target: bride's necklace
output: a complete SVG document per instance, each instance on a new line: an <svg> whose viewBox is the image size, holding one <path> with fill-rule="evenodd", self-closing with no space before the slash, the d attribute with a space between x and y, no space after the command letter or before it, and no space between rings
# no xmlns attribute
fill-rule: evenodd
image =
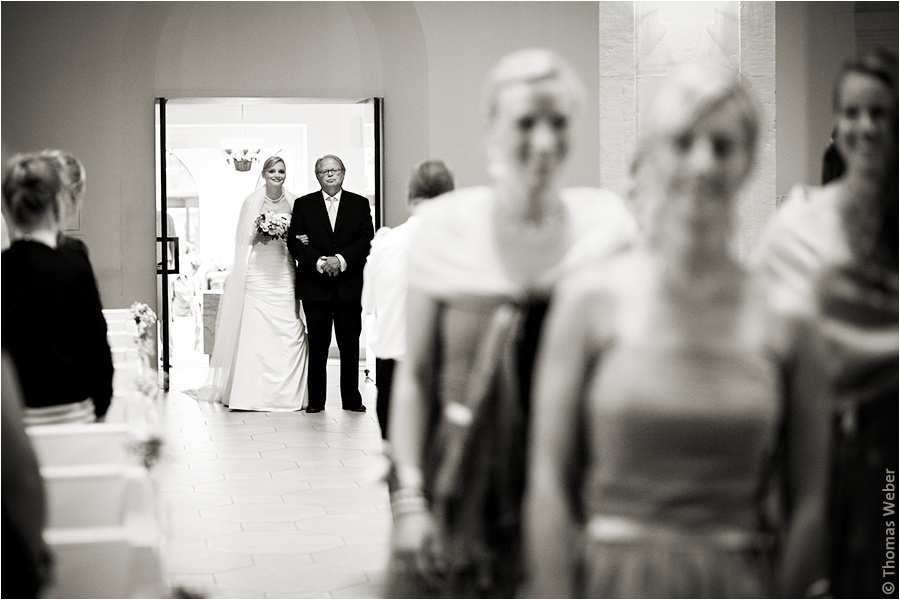
<svg viewBox="0 0 900 600"><path fill-rule="evenodd" d="M284 197L284 192L282 192L281 196L280 196L276 199L269 198L268 196L264 194L264 196L265 200L274 203L280 202Z"/></svg>

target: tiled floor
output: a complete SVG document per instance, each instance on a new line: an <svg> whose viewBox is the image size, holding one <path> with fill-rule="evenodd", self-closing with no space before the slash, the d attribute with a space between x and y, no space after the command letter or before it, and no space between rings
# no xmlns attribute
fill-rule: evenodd
<svg viewBox="0 0 900 600"><path fill-rule="evenodd" d="M221 405L198 402L178 391L200 385L205 377L205 369L173 369L170 392L161 396L160 426L165 437L165 453L155 472L160 488L163 527L167 540L161 553L168 584L202 596L220 598L380 598L380 584L388 556L388 541L391 522L387 489L381 478L385 466L375 410L376 386L361 373L359 385L369 412L362 414L340 410L337 360L328 366L329 388L326 410L318 414L290 413L231 412Z"/></svg>

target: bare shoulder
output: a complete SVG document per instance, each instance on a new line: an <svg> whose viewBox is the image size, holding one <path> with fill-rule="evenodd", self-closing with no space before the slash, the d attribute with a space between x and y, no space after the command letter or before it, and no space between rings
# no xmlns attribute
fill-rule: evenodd
<svg viewBox="0 0 900 600"><path fill-rule="evenodd" d="M799 221L796 225L801 225L817 218L817 216L832 211L839 201L840 184L836 182L825 186L808 186L799 184L793 187L786 199L777 209L773 222L777 224L788 225L795 221Z"/></svg>
<svg viewBox="0 0 900 600"><path fill-rule="evenodd" d="M562 195L563 201L571 215L577 218L611 219L632 220L632 214L624 200L618 195L610 191L599 188L580 187L582 188L567 188L563 190Z"/></svg>
<svg viewBox="0 0 900 600"><path fill-rule="evenodd" d="M604 261L589 265L561 280L555 290L553 302L568 311L572 311L588 322L610 322L623 302L636 293L642 286L647 269L645 262L637 252L629 251L611 257Z"/></svg>

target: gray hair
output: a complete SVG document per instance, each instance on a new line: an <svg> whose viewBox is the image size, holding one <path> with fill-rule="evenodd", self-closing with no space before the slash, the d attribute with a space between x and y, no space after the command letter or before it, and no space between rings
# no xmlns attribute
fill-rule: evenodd
<svg viewBox="0 0 900 600"><path fill-rule="evenodd" d="M344 171L346 170L343 162L338 156L331 154L326 154L317 160L314 166L314 171L318 172L320 163L329 158L334 160L340 164L340 168Z"/></svg>
<svg viewBox="0 0 900 600"><path fill-rule="evenodd" d="M419 200L430 199L453 190L455 186L454 175L444 162L439 160L427 160L416 165L411 175L408 187L408 199L412 204Z"/></svg>

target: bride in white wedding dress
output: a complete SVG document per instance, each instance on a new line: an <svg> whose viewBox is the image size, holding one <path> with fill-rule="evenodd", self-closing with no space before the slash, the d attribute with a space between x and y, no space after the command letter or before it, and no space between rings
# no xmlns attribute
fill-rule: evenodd
<svg viewBox="0 0 900 600"><path fill-rule="evenodd" d="M308 347L305 318L300 301L295 299L294 284L295 272L294 261L287 249L285 237L296 196L283 188L287 168L282 158L273 155L263 163L262 176L266 184L244 200L238 220L234 266L226 281L219 307L214 348L210 361L210 374L206 386L193 395L199 398L219 401L231 409L273 412L299 411L306 407Z"/></svg>

